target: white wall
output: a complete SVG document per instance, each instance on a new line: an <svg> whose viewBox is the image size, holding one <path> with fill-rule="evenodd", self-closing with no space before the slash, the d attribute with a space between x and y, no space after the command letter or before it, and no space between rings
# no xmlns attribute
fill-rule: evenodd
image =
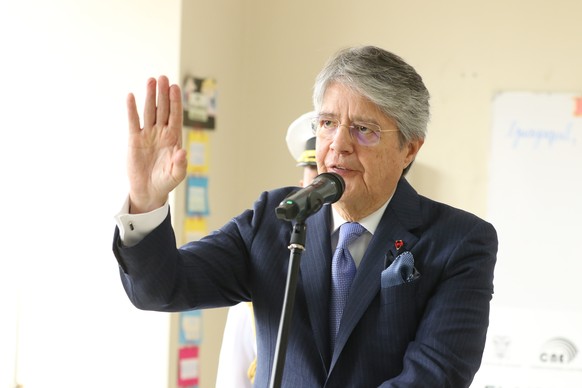
<svg viewBox="0 0 582 388"><path fill-rule="evenodd" d="M485 216L490 136L491 102L495 93L501 90L574 90L581 88L582 44L578 15L582 14L582 3L574 0L541 1L517 0L470 1L464 0L427 1L421 0L340 0L277 2L266 0L244 1L244 56L240 62L232 65L232 72L242 65L245 85L235 96L244 109L244 113L221 110L220 130L248 134L232 156L214 144L214 151L230 162L237 160L245 163L230 164L230 174L242 189L235 198L240 209L247 206L260 189L286 184L297 172L290 160L282 134L293 119L311 108L311 94L314 77L331 54L341 47L358 44L375 44L398 53L421 73L432 95L433 114L428 137L413 170L420 192ZM256 174L256 185L242 185L249 177L243 173L249 166L260 166L262 174ZM212 39L212 34L202 33L199 39Z"/></svg>
<svg viewBox="0 0 582 388"><path fill-rule="evenodd" d="M111 248L114 213L120 208L127 190L125 173L126 127L125 98L130 90L142 95L147 76L165 73L175 79L179 68L180 0L51 0L24 0L0 4L1 73L0 104L2 127L0 145L2 224L0 299L12 317L10 301L20 296L21 307L18 381L28 388L77 387L162 387L168 383L168 315L140 311L131 306L122 288ZM9 320L2 328L0 388L13 387L12 356L5 345L4 338L12 340L15 336Z"/></svg>

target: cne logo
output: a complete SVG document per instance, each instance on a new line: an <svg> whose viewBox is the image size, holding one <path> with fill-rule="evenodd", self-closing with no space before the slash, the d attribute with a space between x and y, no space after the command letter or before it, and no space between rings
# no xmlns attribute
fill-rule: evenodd
<svg viewBox="0 0 582 388"><path fill-rule="evenodd" d="M577 355L577 349L574 343L567 339L558 337L549 340L543 344L540 356L540 361L545 364L554 365L562 365L570 363Z"/></svg>

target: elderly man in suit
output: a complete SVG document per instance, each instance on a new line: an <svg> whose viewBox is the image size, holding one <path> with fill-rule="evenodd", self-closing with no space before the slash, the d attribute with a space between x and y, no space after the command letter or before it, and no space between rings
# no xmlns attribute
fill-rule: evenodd
<svg viewBox="0 0 582 388"><path fill-rule="evenodd" d="M397 55L374 46L345 48L332 57L316 78L313 99L316 116L313 121L318 172L341 175L346 189L338 202L325 206L306 220L307 234L300 270L281 386L288 387L467 387L480 366L487 329L498 240L493 225L473 215L419 195L404 178L424 142L429 114L429 94L419 74ZM289 260L287 247L293 224L278 218L275 210L295 188L283 188L262 193L254 205L208 236L177 249L167 206L168 195L186 176L186 155L181 146L181 101L179 88L162 76L157 81L158 97L156 102L156 80L149 79L142 128L133 95L128 96L129 126L129 198L118 217L113 247L127 295L136 307L149 310L176 311L234 305L242 301L253 301L256 324L258 356L255 387L267 387L273 367Z"/></svg>

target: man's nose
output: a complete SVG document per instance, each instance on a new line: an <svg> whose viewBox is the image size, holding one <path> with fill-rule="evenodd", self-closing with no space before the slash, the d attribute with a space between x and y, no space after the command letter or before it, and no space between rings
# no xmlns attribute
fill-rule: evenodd
<svg viewBox="0 0 582 388"><path fill-rule="evenodd" d="M356 139L353 137L349 126L345 124L339 124L332 141L331 147L338 152L351 150L353 146L353 143Z"/></svg>

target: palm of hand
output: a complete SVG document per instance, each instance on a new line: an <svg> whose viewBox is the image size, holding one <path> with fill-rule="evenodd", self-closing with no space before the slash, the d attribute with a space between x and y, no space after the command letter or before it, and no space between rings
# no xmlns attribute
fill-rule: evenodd
<svg viewBox="0 0 582 388"><path fill-rule="evenodd" d="M130 132L128 156L128 173L130 185L130 209L132 213L140 213L153 210L161 206L166 202L168 194L183 180L186 174L186 152L182 147L182 110L180 88L176 85L170 86L166 77L162 76L158 82L158 96L157 105L155 100L156 82L153 78L148 80L146 102L144 112L144 126L141 127L135 104L135 99L131 93L128 98L128 112Z"/></svg>

